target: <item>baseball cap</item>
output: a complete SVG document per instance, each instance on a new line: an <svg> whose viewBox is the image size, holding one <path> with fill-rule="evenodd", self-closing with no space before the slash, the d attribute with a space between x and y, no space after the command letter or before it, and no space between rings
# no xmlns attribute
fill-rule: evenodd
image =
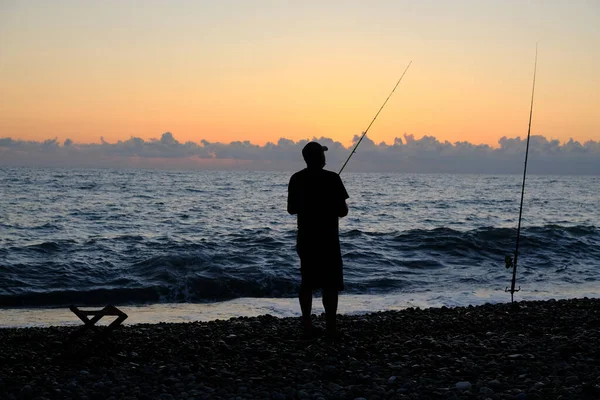
<svg viewBox="0 0 600 400"><path fill-rule="evenodd" d="M307 160L311 160L318 159L323 151L327 151L329 149L325 146L321 146L318 142L313 141L308 143L307 143L302 150L302 154L304 159Z"/></svg>

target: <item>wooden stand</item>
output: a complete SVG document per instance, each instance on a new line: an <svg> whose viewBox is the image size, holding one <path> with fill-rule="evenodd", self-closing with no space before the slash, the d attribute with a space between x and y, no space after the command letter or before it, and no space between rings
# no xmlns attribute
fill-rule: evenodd
<svg viewBox="0 0 600 400"><path fill-rule="evenodd" d="M71 305L70 310L81 319L84 324L81 328L72 333L69 340L71 341L84 334L88 330L92 330L98 333L98 327L94 325L104 316L115 316L118 317L105 328L101 333L105 335L109 333L120 325L124 320L128 318L128 315L121 311L116 307L112 305L108 305L100 310L81 310L75 306ZM93 316L91 319L87 316Z"/></svg>

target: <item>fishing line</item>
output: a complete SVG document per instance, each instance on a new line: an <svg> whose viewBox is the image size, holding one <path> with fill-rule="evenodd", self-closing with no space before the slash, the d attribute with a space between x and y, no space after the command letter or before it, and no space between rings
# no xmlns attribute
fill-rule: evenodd
<svg viewBox="0 0 600 400"><path fill-rule="evenodd" d="M388 96L383 104L370 123L367 128L363 133L361 137L354 147L352 151L341 168L338 174L341 174L344 168L352 156L372 125L386 104L389 99L392 95L401 81L413 61L410 61L408 65L399 79L391 92Z"/></svg>

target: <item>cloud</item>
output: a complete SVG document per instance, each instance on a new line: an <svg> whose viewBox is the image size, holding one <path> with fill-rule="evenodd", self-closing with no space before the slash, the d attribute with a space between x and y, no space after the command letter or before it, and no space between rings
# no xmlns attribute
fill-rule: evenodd
<svg viewBox="0 0 600 400"><path fill-rule="evenodd" d="M236 141L227 144L202 140L198 143L178 141L172 133L164 132L159 139L146 140L136 137L110 144L101 137L100 144L81 144L67 138L61 145L56 138L40 142L16 140L9 137L0 138L0 166L43 166L66 167L177 168L267 170L293 171L305 167L300 153L307 140L295 142L285 138L260 146L247 141ZM418 139L409 133L394 139L391 144L381 143L377 144L368 137L364 137L348 165L346 171L353 172L477 173L522 173L527 139L503 137L499 139L497 149L486 145L475 145L468 142L442 142L430 135ZM530 141L528 172L543 174L600 174L600 142L592 141L580 143L572 139L562 144L556 140L549 140L542 136L532 135ZM357 134L353 139L353 145L348 148L329 138L312 138L329 147L327 158L328 168L337 172L361 137Z"/></svg>

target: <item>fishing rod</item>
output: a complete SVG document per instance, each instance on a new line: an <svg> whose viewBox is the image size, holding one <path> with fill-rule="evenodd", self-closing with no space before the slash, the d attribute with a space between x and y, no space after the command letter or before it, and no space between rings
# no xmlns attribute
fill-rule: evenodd
<svg viewBox="0 0 600 400"><path fill-rule="evenodd" d="M401 81L413 61L410 61L408 65L394 87L377 113L370 123L367 128L363 133L361 137L354 147L352 151L341 168L338 174L342 174L341 173L348 162L367 133L371 126L374 122L386 104L389 99L392 95Z"/></svg>
<svg viewBox="0 0 600 400"><path fill-rule="evenodd" d="M533 82L531 100L528 130L523 177L518 226L517 230L516 245L514 257L511 261L510 255L506 255L505 260L506 264L506 268L513 268L511 287L510 290L506 287L505 292L511 291L511 303L514 302L514 293L520 291L521 288L515 290L517 264L520 234L523 204L525 185L527 167L528 153L529 148L531 127L534 98L537 65L538 45L536 42L536 47L534 67Z"/></svg>

